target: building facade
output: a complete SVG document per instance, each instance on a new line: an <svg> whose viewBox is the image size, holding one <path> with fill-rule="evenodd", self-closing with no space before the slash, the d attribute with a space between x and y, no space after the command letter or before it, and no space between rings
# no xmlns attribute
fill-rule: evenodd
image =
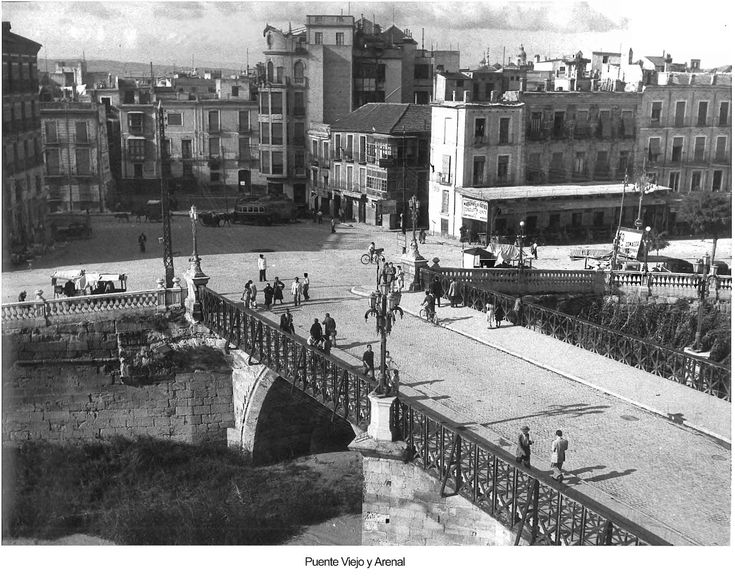
<svg viewBox="0 0 735 576"><path fill-rule="evenodd" d="M45 178L49 212L86 210L101 212L109 208L114 193L109 154L109 147L105 106L95 103L61 101L57 102L46 102L41 105L41 115L43 126L43 145L46 171Z"/></svg>
<svg viewBox="0 0 735 576"><path fill-rule="evenodd" d="M341 219L354 220L393 229L400 228L402 223L410 227L408 202L414 195L420 204L416 226L425 226L428 201L429 137L431 126L431 107L425 105L405 104L371 103L363 106L351 114L331 125L331 161L328 204ZM319 177L316 167L312 167L312 178ZM312 147L318 149L319 141L314 137Z"/></svg>
<svg viewBox="0 0 735 576"><path fill-rule="evenodd" d="M43 162L40 107L38 98L39 88L37 57L41 44L14 33L9 22L3 22L2 40L3 48L2 82L3 90L3 181L2 186L3 208L3 249L4 260L7 255L32 249L34 245L48 243L49 237L46 222L47 207L43 176Z"/></svg>
<svg viewBox="0 0 735 576"><path fill-rule="evenodd" d="M446 101L432 105L432 116L429 197L429 227L435 234L445 236L460 236L460 228L465 227L472 233L479 234L492 230L497 214L488 212L486 203L478 203L474 199L477 190L520 185L523 178L523 154L525 137L523 103L491 103L456 101Z"/></svg>

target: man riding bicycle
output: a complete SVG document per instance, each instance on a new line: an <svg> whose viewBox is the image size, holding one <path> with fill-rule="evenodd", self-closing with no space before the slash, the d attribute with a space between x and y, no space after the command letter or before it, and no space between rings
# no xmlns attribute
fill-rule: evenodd
<svg viewBox="0 0 735 576"><path fill-rule="evenodd" d="M435 302L433 294L427 290L425 293L425 297L421 305L422 309L425 310L426 316L428 321L433 321L435 314Z"/></svg>

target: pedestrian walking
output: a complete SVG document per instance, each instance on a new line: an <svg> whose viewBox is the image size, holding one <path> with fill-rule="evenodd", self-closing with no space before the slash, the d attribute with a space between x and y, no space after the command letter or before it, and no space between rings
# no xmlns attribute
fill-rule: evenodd
<svg viewBox="0 0 735 576"><path fill-rule="evenodd" d="M500 302L499 301L495 307L495 327L498 328L501 326L501 323L504 318L504 311Z"/></svg>
<svg viewBox="0 0 735 576"><path fill-rule="evenodd" d="M280 329L289 334L294 334L295 330L293 324L293 318L291 314L289 309L287 308L280 318Z"/></svg>
<svg viewBox="0 0 735 576"><path fill-rule="evenodd" d="M337 332L336 327L336 321L331 317L329 313L326 313L323 321L325 334L326 338L331 341L332 345L336 346L336 336Z"/></svg>
<svg viewBox="0 0 735 576"><path fill-rule="evenodd" d="M488 325L488 329L492 329L495 321L494 311L493 306L491 303L487 303L486 306L486 320Z"/></svg>
<svg viewBox="0 0 735 576"><path fill-rule="evenodd" d="M310 329L310 335L307 343L311 346L317 347L321 342L323 338L323 333L321 325L318 318L314 318L314 321Z"/></svg>
<svg viewBox="0 0 735 576"><path fill-rule="evenodd" d="M272 304L274 294L274 290L270 283L267 283L263 291L264 299L265 306L266 310L271 310Z"/></svg>
<svg viewBox="0 0 735 576"><path fill-rule="evenodd" d="M322 224L323 213L320 211L318 211L317 214L317 222L318 224Z"/></svg>
<svg viewBox="0 0 735 576"><path fill-rule="evenodd" d="M509 315L509 319L514 325L518 325L522 324L522 299L519 297L515 299L512 311Z"/></svg>
<svg viewBox="0 0 735 576"><path fill-rule="evenodd" d="M25 302L27 297L27 293L25 290L20 292L18 298L18 302Z"/></svg>
<svg viewBox="0 0 735 576"><path fill-rule="evenodd" d="M531 247L531 253L534 259L538 259L538 244L535 242L534 241Z"/></svg>
<svg viewBox="0 0 735 576"><path fill-rule="evenodd" d="M263 254L260 254L257 262L259 274L259 282L267 282L266 274L267 268L267 263L266 259Z"/></svg>
<svg viewBox="0 0 735 576"><path fill-rule="evenodd" d="M551 461L551 472L555 479L562 481L563 477L562 470L565 459L565 454L568 447L568 441L564 438L561 430L556 430L555 437L552 442Z"/></svg>
<svg viewBox="0 0 735 576"><path fill-rule="evenodd" d="M293 297L293 306L301 306L301 300L303 292L303 286L300 282L298 277L295 277L294 281L291 286L291 294Z"/></svg>
<svg viewBox="0 0 735 576"><path fill-rule="evenodd" d="M285 284L281 281L277 275L274 280L273 288L274 292L273 298L274 306L276 302L283 304L283 291L285 288Z"/></svg>
<svg viewBox="0 0 735 576"><path fill-rule="evenodd" d="M251 282L250 287L250 298L251 308L253 309L257 309L257 302L256 300L258 291L257 286L255 282Z"/></svg>
<svg viewBox="0 0 735 576"><path fill-rule="evenodd" d="M330 338L326 336L324 336L321 347L322 351L326 354L330 354L332 345Z"/></svg>
<svg viewBox="0 0 735 576"><path fill-rule="evenodd" d="M524 425L521 429L521 432L518 437L516 451L516 462L530 469L531 445L535 442L529 438L530 427Z"/></svg>
<svg viewBox="0 0 735 576"><path fill-rule="evenodd" d="M363 374L366 375L370 374L372 378L375 378L374 361L374 354L372 350L372 345L368 344L364 353L363 352L362 361L364 370Z"/></svg>
<svg viewBox="0 0 735 576"><path fill-rule="evenodd" d="M244 304L245 309L249 309L251 306L251 298L252 294L251 289L252 282L250 279L245 285L244 289L241 296L241 300Z"/></svg>
<svg viewBox="0 0 735 576"><path fill-rule="evenodd" d="M457 280L454 277L450 282L450 284L447 293L447 297L449 301L452 308L456 307L457 300L459 296L459 289Z"/></svg>
<svg viewBox="0 0 735 576"><path fill-rule="evenodd" d="M335 220L333 217L330 219L331 233L336 233L335 224Z"/></svg>
<svg viewBox="0 0 735 576"><path fill-rule="evenodd" d="M141 253L145 253L146 249L146 245L147 239L146 235L143 233L141 233L138 238L138 242L140 251Z"/></svg>
<svg viewBox="0 0 735 576"><path fill-rule="evenodd" d="M308 301L310 299L309 292L310 282L309 278L308 273L304 273L304 278L302 284L302 293L304 301Z"/></svg>
<svg viewBox="0 0 735 576"><path fill-rule="evenodd" d="M421 244L425 244L426 238L426 233L424 229L421 229L419 232L419 243Z"/></svg>
<svg viewBox="0 0 735 576"><path fill-rule="evenodd" d="M441 298L443 295L443 291L440 280L438 276L434 276L431 285L431 292L435 300L436 307L441 307Z"/></svg>
<svg viewBox="0 0 735 576"><path fill-rule="evenodd" d="M388 385L389 389L387 391L387 396L397 396L400 382L399 377L399 369L395 369L389 372L388 377Z"/></svg>
<svg viewBox="0 0 735 576"><path fill-rule="evenodd" d="M398 290L400 293L403 289L405 284L404 270L403 272L401 265L397 266L397 270L396 274Z"/></svg>

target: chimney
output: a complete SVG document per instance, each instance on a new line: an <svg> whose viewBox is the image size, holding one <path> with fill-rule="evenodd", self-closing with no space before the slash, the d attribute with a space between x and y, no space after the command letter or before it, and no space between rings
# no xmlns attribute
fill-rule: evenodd
<svg viewBox="0 0 735 576"><path fill-rule="evenodd" d="M520 83L519 92L521 93L525 92L526 88L527 80L525 77L522 77L519 82Z"/></svg>
<svg viewBox="0 0 735 576"><path fill-rule="evenodd" d="M536 63L540 63L540 55L536 54L534 57Z"/></svg>
<svg viewBox="0 0 735 576"><path fill-rule="evenodd" d="M690 64L690 70L694 72L699 71L700 67L700 60L698 59L691 59Z"/></svg>
<svg viewBox="0 0 735 576"><path fill-rule="evenodd" d="M689 79L689 83L690 85L694 85L695 84L695 80L696 76L695 74L691 74Z"/></svg>
<svg viewBox="0 0 735 576"><path fill-rule="evenodd" d="M471 91L469 90L465 90L463 96L463 101L466 102L470 102L472 101L471 96Z"/></svg>

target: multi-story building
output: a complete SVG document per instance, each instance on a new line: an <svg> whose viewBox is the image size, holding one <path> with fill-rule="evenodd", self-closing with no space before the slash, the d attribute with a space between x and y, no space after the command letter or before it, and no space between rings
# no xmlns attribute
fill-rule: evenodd
<svg viewBox="0 0 735 576"><path fill-rule="evenodd" d="M641 155L645 157L647 171L661 184L669 187L675 193L687 193L707 190L731 192L732 114L732 78L731 74L689 73L670 73L666 77L666 85L648 85L643 92L638 121L639 128L637 142Z"/></svg>
<svg viewBox="0 0 735 576"><path fill-rule="evenodd" d="M525 138L523 104L502 102L494 103L471 102L469 89L465 94L465 101L446 101L432 105L430 177L429 188L429 227L435 234L458 236L463 225L472 233L492 234L498 225L495 221L498 216L497 209L482 197L494 189L520 185L523 180L523 151Z"/></svg>
<svg viewBox="0 0 735 576"><path fill-rule="evenodd" d="M3 178L2 187L3 209L3 249L4 258L11 253L18 253L31 248L33 244L45 244L49 238L46 223L47 206L43 180L43 163L41 125L38 95L39 91L37 57L41 44L14 33L9 22L3 22L2 38L3 50L3 129L2 133L3 147Z"/></svg>
<svg viewBox="0 0 735 576"><path fill-rule="evenodd" d="M364 105L344 118L331 124L331 180L328 191L330 204L342 218L393 228L401 227L400 214L404 215L405 223L408 227L408 202L414 195L420 203L417 225L425 225L428 201L429 147L429 135L431 127L431 106L408 104L372 103ZM312 185L320 186L318 168L312 167ZM312 147L318 150L319 142L313 138Z"/></svg>
<svg viewBox="0 0 735 576"><path fill-rule="evenodd" d="M46 102L41 105L41 115L43 126L43 142L46 170L45 178L48 207L50 212L81 210L101 212L110 207L113 193L113 180L110 168L109 147L105 106L94 102L80 102L61 101L57 102Z"/></svg>

